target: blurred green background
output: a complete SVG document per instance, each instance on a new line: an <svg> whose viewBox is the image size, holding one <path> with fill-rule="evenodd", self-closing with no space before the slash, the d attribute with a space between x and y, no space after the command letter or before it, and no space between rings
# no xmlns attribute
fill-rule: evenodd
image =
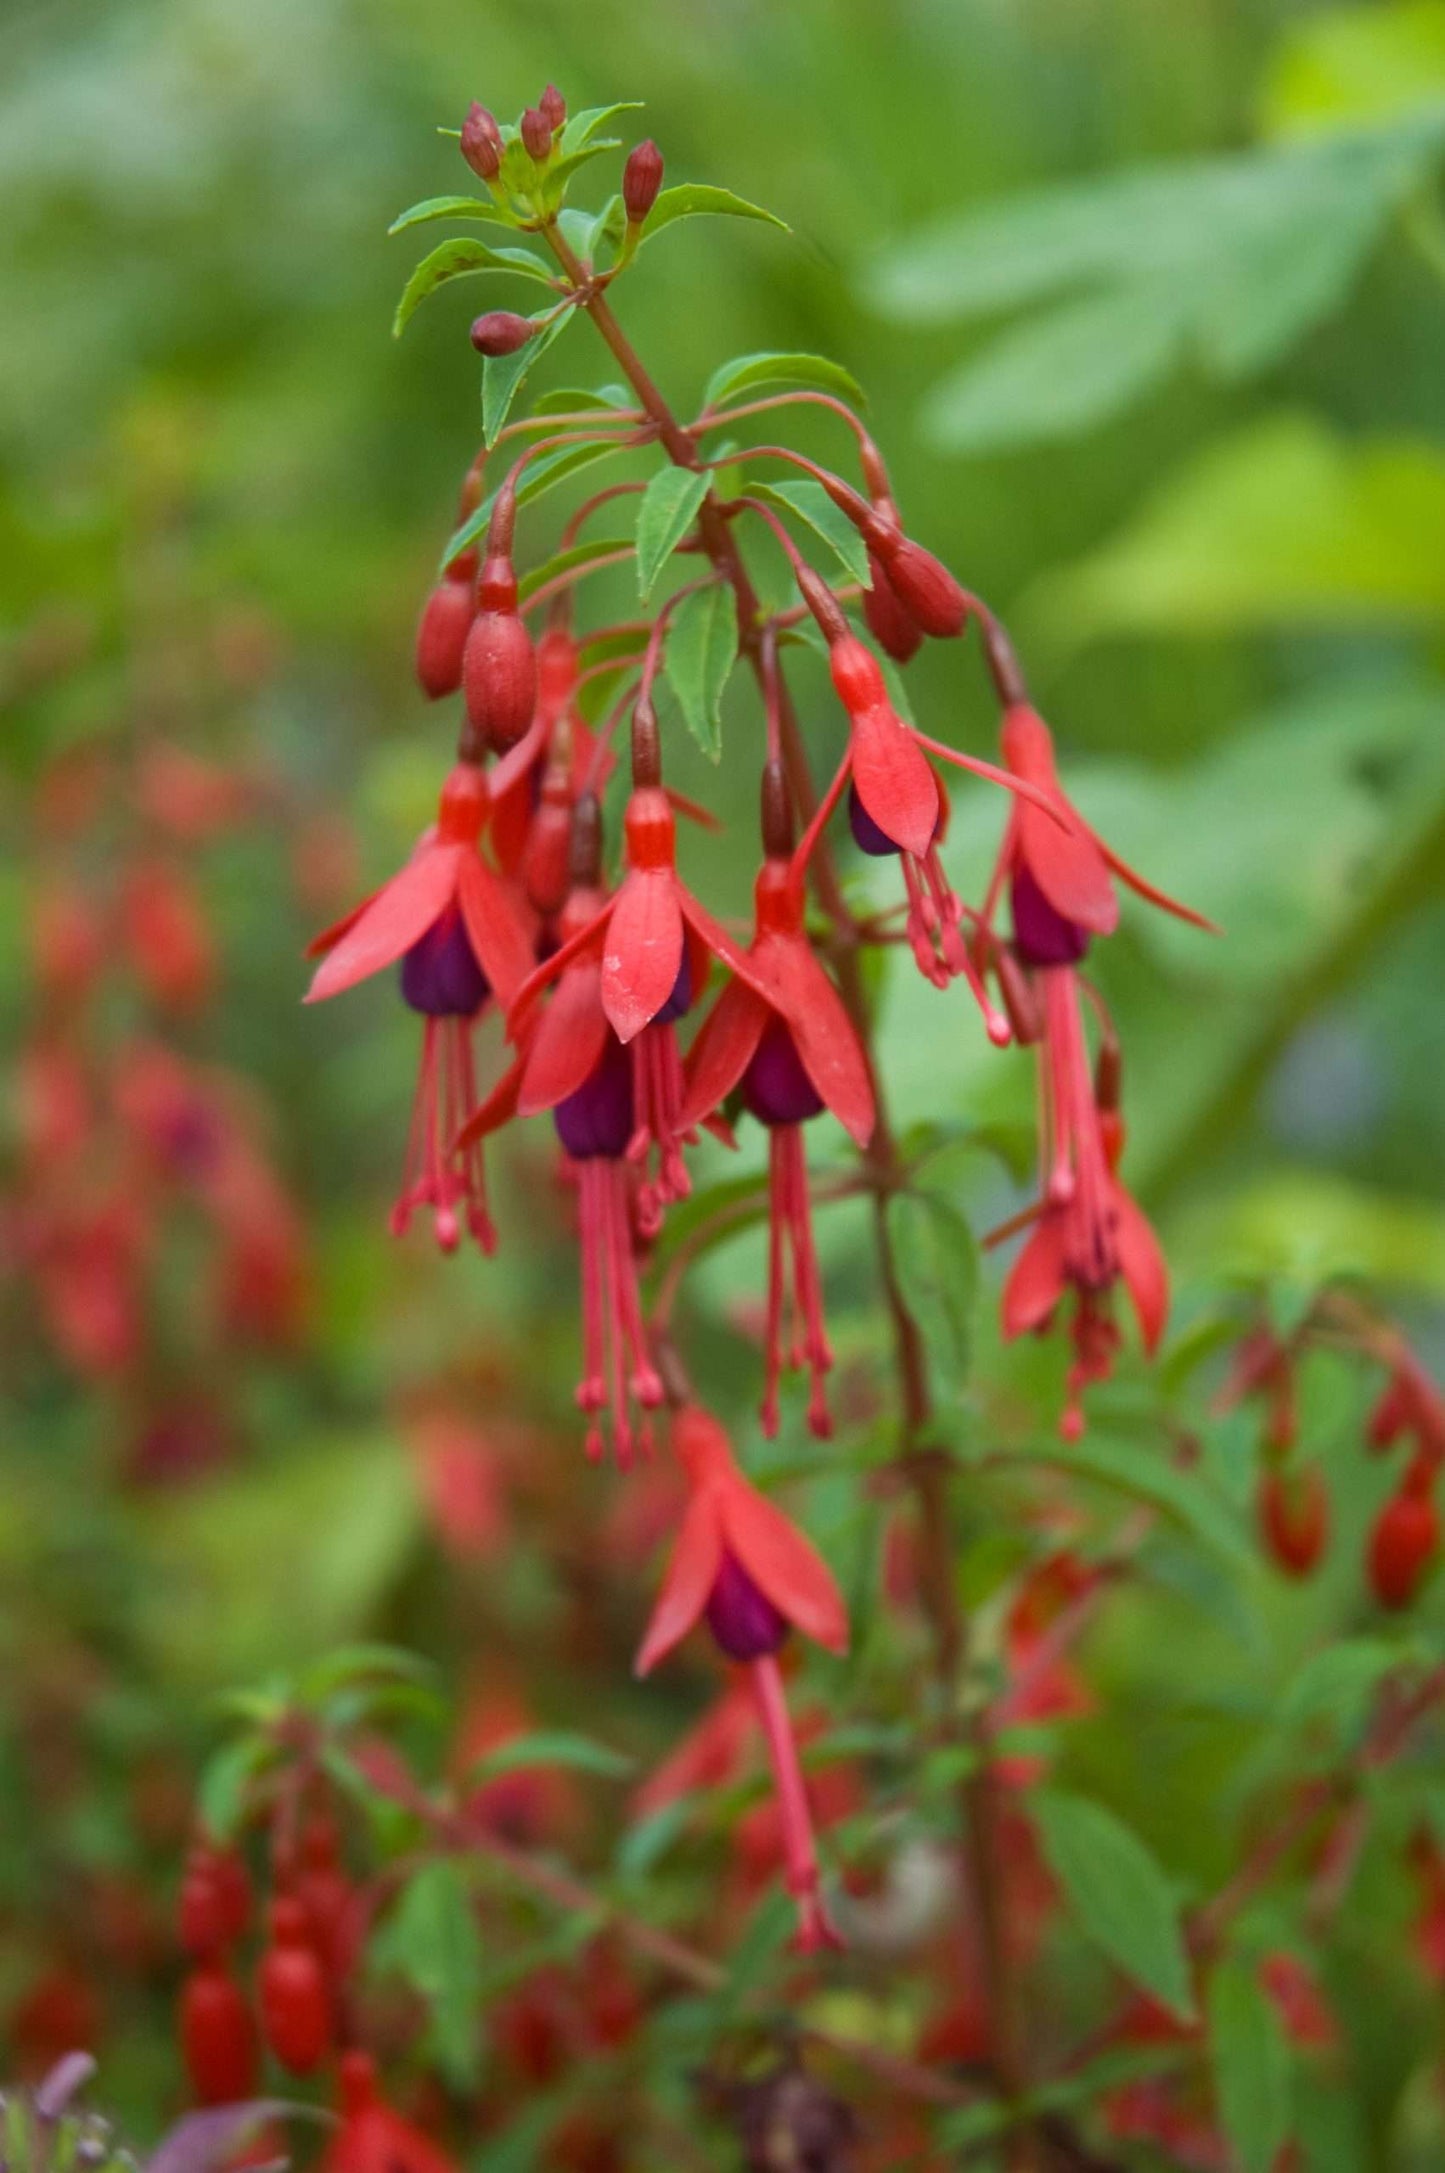
<svg viewBox="0 0 1445 2173"><path fill-rule="evenodd" d="M230 1476L171 1499L118 1487L135 1396L77 1381L34 1343L20 1275L6 1278L0 1495L9 1802L0 1896L22 1936L0 2009L45 1947L34 1898L61 1915L76 1865L135 1869L137 1843L95 1791L50 1822L16 1746L35 1716L84 1709L85 1755L105 1763L208 1739L197 1696L366 1628L445 1648L454 1674L488 1627L513 1641L550 1622L574 1571L539 1545L506 1560L487 1594L440 1580L396 1431L407 1397L442 1382L485 1420L520 1405L565 1414L576 1342L564 1253L524 1247L518 1179L503 1184L503 1262L437 1265L382 1231L409 1098L414 1037L383 987L303 1016L299 951L310 931L404 852L447 760L452 726L414 691L411 634L479 427L469 290L445 290L394 344L390 311L416 251L385 229L401 206L464 184L446 139L474 95L509 116L555 78L573 108L637 96L673 179L720 181L780 213L795 237L721 220L680 226L618 289L618 310L667 393L684 410L720 360L756 347L830 353L864 382L909 526L1013 625L1079 800L1131 860L1225 924L1221 945L1131 911L1102 973L1127 1046L1131 1181L1164 1227L1184 1297L1242 1275L1364 1271L1439 1360L1445 1280L1445 679L1445 234L1439 200L1445 6L1333 11L1281 0L531 0L13 1L0 25L0 611L1 1024L17 1055L37 1030L28 924L47 871L38 796L64 751L158 735L272 780L271 811L206 854L199 879L223 961L218 1000L175 1038L255 1082L272 1157L308 1216L316 1279L302 1347L240 1367L225 1386L239 1450ZM898 975L885 1001L883 1050L903 1117L1028 1119L1028 1066L990 1056L966 1008ZM934 644L909 674L919 719L983 752L992 726L976 656ZM684 744L669 773L749 824L760 727L735 689L721 774ZM984 793L961 792L950 848L963 888L976 897L999 815ZM690 837L688 870L719 909L745 911L748 854ZM611 370L577 327L537 381L595 384ZM840 1310L867 1354L868 1282L840 1239ZM976 1222L1017 1202L1007 1177L967 1169L958 1185ZM725 1307L756 1275L747 1246L721 1257L705 1287ZM753 1385L715 1334L703 1370L744 1409ZM523 553L547 555L566 494L525 517ZM1065 191L1002 229L978 224L1011 198ZM334 844L342 873L296 877L305 842ZM810 736L838 742L820 684L804 679ZM1051 1358L1010 1358L1018 1382L1057 1379ZM1143 193L1098 196L1090 184L1144 175ZM104 1696L71 1698L63 1653ZM823 423L798 441L841 458Z"/></svg>

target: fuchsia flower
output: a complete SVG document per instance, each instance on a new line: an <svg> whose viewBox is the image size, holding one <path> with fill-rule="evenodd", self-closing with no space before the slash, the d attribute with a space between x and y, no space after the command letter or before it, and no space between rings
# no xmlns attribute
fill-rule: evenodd
<svg viewBox="0 0 1445 2173"><path fill-rule="evenodd" d="M491 804L487 779L475 764L458 763L443 787L436 826L424 834L410 860L393 879L310 945L310 955L324 954L305 1000L312 1003L334 995L400 960L403 1000L424 1018L423 1048L401 1194L393 1211L392 1230L401 1235L418 1205L432 1208L438 1244L449 1252L460 1241L459 1206L464 1204L466 1227L486 1252L495 1248L480 1150L457 1144L458 1130L477 1100L472 1043L474 1020L493 991L504 1006L515 994L532 962L527 928L504 883L483 861L479 848Z"/></svg>
<svg viewBox="0 0 1445 2173"><path fill-rule="evenodd" d="M1079 817L1059 787L1048 727L1028 705L1015 702L1004 717L1001 748L1010 771L1046 802L1016 800L980 921L985 934L1003 884L1008 880L1014 932L1012 956L999 954L1000 973L1021 1039L1040 1043L1042 1152L1046 1173L1043 1199L1020 1220L1036 1224L1006 1280L1002 1322L1007 1336L1045 1329L1067 1293L1074 1292L1073 1353L1061 1430L1076 1439L1084 1425L1080 1396L1086 1385L1108 1378L1121 1338L1110 1308L1110 1291L1121 1280L1132 1299L1146 1353L1153 1354L1168 1318L1169 1295L1167 1267L1151 1225L1115 1175L1124 1135L1117 1109L1119 1054L1110 1029L1100 1055L1097 1080L1091 1070L1082 1014L1079 971L1092 935L1110 933L1117 924L1116 874L1153 902L1203 928L1212 925L1129 870ZM1010 979L1015 963L1026 970L1022 985Z"/></svg>
<svg viewBox="0 0 1445 2173"><path fill-rule="evenodd" d="M599 996L605 1021L631 1057L631 1089L634 1126L627 1157L639 1165L655 1154L655 1174L639 1188L638 1206L643 1235L655 1235L665 1206L691 1191L682 1151L690 1129L682 1120L683 1074L673 1028L701 991L710 955L719 958L734 974L766 995L746 956L680 880L675 867L675 819L669 800L659 784L634 786L625 815L627 872L617 893L526 980L512 1005L508 1026L513 1038L524 1038L537 999L576 959L600 958Z"/></svg>
<svg viewBox="0 0 1445 2173"><path fill-rule="evenodd" d="M824 1326L821 1285L813 1237L802 1125L828 1107L861 1148L871 1138L876 1110L867 1059L840 997L810 948L805 932L802 872L784 857L769 855L756 883L756 934L747 954L752 980L731 979L704 1024L689 1055L680 1121L684 1128L713 1114L740 1083L745 1107L769 1129L770 1222L766 1368L762 1429L771 1438L778 1426L778 1380L783 1361L783 1318L788 1296L788 1256L791 1251L793 1324L787 1362L796 1369L806 1361L811 1373L809 1428L821 1438L832 1432L823 1380L833 1361Z"/></svg>
<svg viewBox="0 0 1445 2173"><path fill-rule="evenodd" d="M636 1672L645 1676L704 1616L717 1644L728 1657L748 1667L771 1757L784 1832L788 1885L799 1910L798 1947L805 1952L842 1944L823 1907L810 1813L777 1657L791 1627L838 1654L847 1649L848 1631L845 1607L831 1574L808 1540L740 1473L722 1424L696 1405L675 1412L671 1437L692 1492L667 1572L637 1657Z"/></svg>
<svg viewBox="0 0 1445 2173"><path fill-rule="evenodd" d="M595 944L576 941L596 928L606 905L601 890L589 884L575 889L561 917L556 993L544 1009L522 1013L520 1054L460 1134L460 1150L472 1152L485 1134L511 1118L550 1111L578 1185L582 1272L584 1373L575 1397L589 1419L585 1449L594 1461L603 1451L599 1414L608 1409L618 1463L629 1465L635 1439L631 1405L650 1412L662 1401L662 1385L648 1354L639 1293L633 1233L635 1168L628 1151L635 1137L634 1066L611 1025L602 1001L602 967Z"/></svg>

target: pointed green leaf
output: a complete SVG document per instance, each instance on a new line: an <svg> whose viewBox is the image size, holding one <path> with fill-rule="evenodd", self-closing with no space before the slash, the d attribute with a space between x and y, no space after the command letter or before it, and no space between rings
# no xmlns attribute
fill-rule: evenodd
<svg viewBox="0 0 1445 2173"><path fill-rule="evenodd" d="M519 602L524 603L544 585L562 575L623 553L631 553L632 538L620 536L591 537L555 555L521 575L518 585Z"/></svg>
<svg viewBox="0 0 1445 2173"><path fill-rule="evenodd" d="M1253 1571L1257 1552L1236 1511L1198 1470L1179 1470L1153 1441L1144 1446L1092 1427L1080 1441L1066 1445L1046 1437L987 1452L990 1457L1035 1461L1115 1487L1155 1507L1245 1573Z"/></svg>
<svg viewBox="0 0 1445 2173"><path fill-rule="evenodd" d="M791 231L780 218L738 196L728 189L705 184L685 184L662 190L643 226L640 239L644 243L680 219L703 215L734 216L768 223L786 232Z"/></svg>
<svg viewBox="0 0 1445 2173"><path fill-rule="evenodd" d="M641 498L636 522L639 597L646 601L665 562L687 534L710 487L709 474L669 465L653 476Z"/></svg>
<svg viewBox="0 0 1445 2173"><path fill-rule="evenodd" d="M594 408L603 411L629 410L636 407L635 396L624 386L610 384L596 388L559 387L538 395L532 410L533 419L539 419L549 414L577 411Z"/></svg>
<svg viewBox="0 0 1445 2173"><path fill-rule="evenodd" d="M1210 2057L1220 2118L1240 2173L1271 2173L1290 2126L1290 2060L1279 2013L1245 1963L1228 1959L1214 1971L1207 1995Z"/></svg>
<svg viewBox="0 0 1445 2173"><path fill-rule="evenodd" d="M567 1731L537 1731L510 1739L478 1758L469 1768L469 1780L478 1784L508 1773L543 1767L560 1767L612 1778L624 1777L635 1769L634 1759L584 1734Z"/></svg>
<svg viewBox="0 0 1445 2173"><path fill-rule="evenodd" d="M674 613L667 633L666 677L676 695L689 731L710 759L718 762L721 752L721 700L737 653L738 637L735 601L732 591L721 583L714 583L687 596Z"/></svg>
<svg viewBox="0 0 1445 2173"><path fill-rule="evenodd" d="M543 188L545 202L557 204L576 173L598 156L621 148L619 140L614 138L603 138L592 142L568 156L562 158L546 172Z"/></svg>
<svg viewBox="0 0 1445 2173"><path fill-rule="evenodd" d="M430 1661L405 1649L377 1643L364 1643L345 1646L312 1664L298 1677L298 1695L305 1703L320 1703L339 1689L365 1681L385 1681L429 1684L435 1680L436 1670Z"/></svg>
<svg viewBox="0 0 1445 2173"><path fill-rule="evenodd" d="M511 355L484 357L482 390L483 433L486 447L492 446L505 423L512 404L523 381L570 320L573 311L565 310L540 329L533 339Z"/></svg>
<svg viewBox="0 0 1445 2173"><path fill-rule="evenodd" d="M385 1957L410 1981L429 2007L438 2057L452 2082L463 2088L474 2078L480 2045L483 1960L480 1935L468 1887L456 1863L443 1859L427 1864L408 1881L385 1932Z"/></svg>
<svg viewBox="0 0 1445 2173"><path fill-rule="evenodd" d="M829 393L861 409L866 406L866 397L860 385L843 366L823 357L797 352L762 352L737 357L719 367L709 380L704 393L704 406L710 408L769 384L795 385Z"/></svg>
<svg viewBox="0 0 1445 2173"><path fill-rule="evenodd" d="M759 483L749 479L748 494L762 499L794 514L826 542L850 578L866 585L869 579L867 548L859 532L829 497L822 485L810 479L782 484Z"/></svg>
<svg viewBox="0 0 1445 2173"><path fill-rule="evenodd" d="M1193 2016L1188 1963L1175 1898L1156 1859L1132 1831L1095 1801L1047 1788L1031 1794L1028 1805L1048 1864L1058 1879L1083 1930L1124 1973L1185 2019Z"/></svg>
<svg viewBox="0 0 1445 2173"><path fill-rule="evenodd" d="M625 448L617 444L601 442L560 447L528 464L517 489L516 500L519 507L526 506L580 470ZM490 521L496 495L494 490L456 529L449 538L439 561L439 573L443 572L456 556L483 536Z"/></svg>
<svg viewBox="0 0 1445 2173"><path fill-rule="evenodd" d="M437 246L414 270L397 305L392 327L393 337L399 337L422 301L451 279L488 272L503 272L527 277L550 285L550 276L541 262L525 249L496 249L474 237L456 237Z"/></svg>
<svg viewBox="0 0 1445 2173"><path fill-rule="evenodd" d="M641 101L625 101L581 110L567 119L563 130L560 147L564 156L574 153L588 144L599 131L609 125L617 115L627 112L644 110Z"/></svg>
<svg viewBox="0 0 1445 2173"><path fill-rule="evenodd" d="M1180 348L1180 325L1147 289L1127 287L1068 302L1005 333L929 393L922 411L923 428L934 443L951 451L995 452L1046 439L1068 437L1117 415L1167 372Z"/></svg>
<svg viewBox="0 0 1445 2173"><path fill-rule="evenodd" d="M514 228L520 223L506 207L491 201L464 194L441 196L423 200L410 207L396 218L387 230L390 237L419 224L444 219L473 219L501 224Z"/></svg>
<svg viewBox="0 0 1445 2173"><path fill-rule="evenodd" d="M203 1769L197 1795L200 1824L207 1835L218 1842L228 1841L239 1829L246 1806L247 1790L251 1780L278 1757L277 1746L271 1737L252 1734L233 1741L214 1754Z"/></svg>
<svg viewBox="0 0 1445 2173"><path fill-rule="evenodd" d="M970 1365L978 1291L978 1255L973 1235L966 1220L948 1200L932 1190L899 1192L888 1201L886 1216L896 1272L906 1302L922 1330L931 1358L936 1358L944 1376L955 1389L963 1383Z"/></svg>

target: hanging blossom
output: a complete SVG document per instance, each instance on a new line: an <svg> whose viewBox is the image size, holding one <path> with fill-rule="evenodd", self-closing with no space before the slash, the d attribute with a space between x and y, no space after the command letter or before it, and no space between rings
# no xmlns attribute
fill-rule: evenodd
<svg viewBox="0 0 1445 2173"><path fill-rule="evenodd" d="M825 1326L802 1127L827 1107L860 1147L867 1147L876 1115L868 1062L842 1000L814 955L804 929L803 871L779 849L786 844L786 803L780 764L770 763L765 775L765 842L771 847L755 883L756 934L747 954L753 978L730 980L700 1031L688 1058L681 1122L686 1126L712 1116L740 1085L744 1107L769 1129L769 1263L762 1431L770 1438L778 1431L778 1381L785 1361L794 1371L806 1364L812 1380L807 1424L822 1439L833 1430L824 1384L833 1360Z"/></svg>
<svg viewBox="0 0 1445 2173"><path fill-rule="evenodd" d="M482 1137L513 1117L551 1112L566 1161L577 1182L582 1291L583 1373L576 1392L578 1407L588 1415L585 1450L594 1461L603 1451L602 1414L608 1413L618 1464L629 1465L638 1435L633 1412L650 1412L662 1402L662 1384L648 1354L638 1284L634 1227L639 1189L635 1160L628 1157L636 1133L633 1060L617 1035L602 1002L603 968L596 945L574 941L595 927L607 901L599 886L600 828L596 801L580 801L574 817L574 861L583 874L562 912L555 992L547 1004L521 1013L520 1053L464 1127L457 1145L464 1152L479 1150Z"/></svg>
<svg viewBox="0 0 1445 2173"><path fill-rule="evenodd" d="M1097 1072L1092 1071L1083 1018L1081 966L1093 936L1110 934L1118 923L1117 877L1164 910L1203 928L1212 925L1135 874L1082 820L1059 786L1049 728L1021 699L1008 705L1000 743L1007 768L1048 803L1016 799L979 923L983 939L1005 882L1009 889L1013 934L1012 953L995 948L994 963L1019 1038L1039 1045L1042 1199L1005 1230L1032 1222L1032 1230L1011 1271L1003 1293L1003 1327L1007 1337L1047 1329L1065 1296L1074 1294L1073 1349L1060 1430L1071 1440L1083 1432L1082 1392L1110 1375L1122 1337L1112 1312L1111 1291L1122 1280L1135 1312L1145 1350L1153 1355L1168 1319L1168 1270L1151 1225L1116 1175L1125 1137L1119 1111L1120 1051L1111 1026L1092 990L1104 1024Z"/></svg>
<svg viewBox="0 0 1445 2173"><path fill-rule="evenodd" d="M847 1649L848 1629L845 1607L832 1575L809 1541L746 1479L736 1465L726 1431L716 1419L696 1405L685 1405L674 1413L670 1437L692 1491L667 1571L636 1660L636 1672L645 1676L703 1617L723 1653L748 1669L773 1768L784 1838L786 1881L799 1911L797 1946L802 1953L843 1944L823 1905L811 1815L777 1657L792 1627L837 1654Z"/></svg>
<svg viewBox="0 0 1445 2173"><path fill-rule="evenodd" d="M676 825L672 806L661 784L655 719L644 696L633 715L633 787L625 813L626 873L616 894L525 981L510 1010L509 1031L518 1041L526 1034L532 1011L541 993L581 956L600 957L599 993L605 1020L630 1056L634 1126L626 1155L647 1173L637 1193L642 1235L656 1235L666 1206L688 1195L691 1186L682 1151L697 1135L682 1119L683 1071L673 1027L699 996L712 956L745 982L757 981L747 957L681 881L676 869Z"/></svg>
<svg viewBox="0 0 1445 2173"><path fill-rule="evenodd" d="M402 1000L424 1020L422 1050L401 1190L391 1217L392 1232L402 1235L418 1206L432 1209L437 1242L444 1251L455 1250L464 1226L486 1253L495 1247L480 1149L456 1141L462 1123L477 1101L472 1031L489 996L504 1005L514 997L533 961L525 920L506 885L481 857L480 844L490 808L489 784L480 766L463 760L453 768L443 788L436 824L423 835L408 863L389 882L311 944L309 954L323 957L305 1000L328 999L400 960Z"/></svg>

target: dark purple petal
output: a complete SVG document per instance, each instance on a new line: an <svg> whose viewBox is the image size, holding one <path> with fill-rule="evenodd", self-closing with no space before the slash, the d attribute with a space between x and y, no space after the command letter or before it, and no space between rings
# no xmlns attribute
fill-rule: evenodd
<svg viewBox="0 0 1445 2173"><path fill-rule="evenodd" d="M787 1638L789 1627L787 1620L757 1586L750 1575L731 1553L725 1551L705 1612L708 1625L721 1651L736 1661L750 1661L776 1653Z"/></svg>
<svg viewBox="0 0 1445 2173"><path fill-rule="evenodd" d="M609 1033L603 1057L583 1085L559 1103L553 1112L555 1128L565 1152L575 1160L599 1158L619 1159L624 1153L634 1130L634 1114L631 1059L627 1050Z"/></svg>
<svg viewBox="0 0 1445 2173"><path fill-rule="evenodd" d="M855 786L850 784L848 802L849 822L854 841L865 854L874 857L883 857L897 854L900 848L880 827L864 807Z"/></svg>
<svg viewBox="0 0 1445 2173"><path fill-rule="evenodd" d="M671 994L650 1023L657 1025L672 1022L684 1016L690 1008L693 1000L692 972L688 947L685 940L679 967Z"/></svg>
<svg viewBox="0 0 1445 2173"><path fill-rule="evenodd" d="M426 1016L471 1016L490 992L489 984L475 956L460 912L453 906L404 954L401 970L402 995L410 1008Z"/></svg>
<svg viewBox="0 0 1445 2173"><path fill-rule="evenodd" d="M819 1114L824 1105L801 1061L789 1029L779 1018L768 1025L742 1078L741 1089L745 1107L762 1123L772 1126L800 1124Z"/></svg>
<svg viewBox="0 0 1445 2173"><path fill-rule="evenodd" d="M1074 965L1080 962L1089 950L1089 933L1081 925L1062 916L1052 906L1026 866L1020 865L1012 877L1011 898L1015 946L1023 963L1036 966Z"/></svg>

